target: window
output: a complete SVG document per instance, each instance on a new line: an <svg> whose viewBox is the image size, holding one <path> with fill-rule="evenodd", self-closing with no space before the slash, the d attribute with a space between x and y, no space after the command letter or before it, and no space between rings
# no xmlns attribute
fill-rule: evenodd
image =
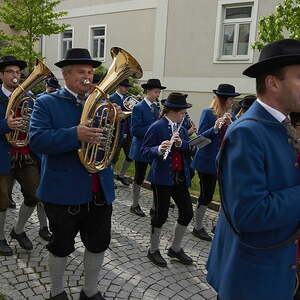
<svg viewBox="0 0 300 300"><path fill-rule="evenodd" d="M62 59L65 58L66 53L68 49L72 48L73 44L73 29L68 29L62 33L61 44L61 57Z"/></svg>
<svg viewBox="0 0 300 300"><path fill-rule="evenodd" d="M219 6L217 25L216 38L215 61L248 61L252 58L253 51L250 46L254 39L253 35L255 31L255 21L256 19L254 6L253 2L231 3L225 0L219 2L220 8Z"/></svg>
<svg viewBox="0 0 300 300"><path fill-rule="evenodd" d="M91 35L90 48L91 54L94 59L103 60L105 59L105 54L106 34L106 26L94 26L90 28L90 37Z"/></svg>

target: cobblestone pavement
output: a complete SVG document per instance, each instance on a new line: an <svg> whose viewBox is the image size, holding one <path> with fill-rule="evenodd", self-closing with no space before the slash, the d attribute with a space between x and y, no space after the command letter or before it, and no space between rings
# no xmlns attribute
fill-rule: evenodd
<svg viewBox="0 0 300 300"><path fill-rule="evenodd" d="M154 299L165 300L169 299L176 300L188 299L193 300L216 299L215 293L205 281L205 264L208 255L210 243L198 240L191 233L193 221L189 227L189 231L184 238L184 250L194 259L194 265L186 266L170 260L166 253L172 239L172 235L177 213L176 209L170 209L168 222L164 225L161 242L161 252L168 262L168 268L159 268L148 261L146 255L149 244L150 224L150 217L140 218L130 213L130 188L118 185L117 191L117 198L114 205L112 232L111 250L106 251L99 287L107 300L127 299L134 300L140 299L149 300ZM34 300L41 299L47 299L49 295L50 281L47 266L47 252L45 248L46 242L42 241L38 235L39 226L35 212L26 228L28 233L34 244L34 250L29 253L17 246L14 239L11 243L15 255L8 257L0 257L0 293L17 300L26 299ZM78 299L80 290L83 283L83 270L82 261L84 248L78 236L76 242L76 250L69 258L65 276L67 291L72 299ZM141 204L147 213L151 206L152 196L150 191L143 190ZM9 210L6 231L8 235L16 219L18 210ZM208 228L212 228L212 221L217 217L215 212L209 210L209 215L205 221ZM19 203L23 200L18 187L14 189L14 200Z"/></svg>

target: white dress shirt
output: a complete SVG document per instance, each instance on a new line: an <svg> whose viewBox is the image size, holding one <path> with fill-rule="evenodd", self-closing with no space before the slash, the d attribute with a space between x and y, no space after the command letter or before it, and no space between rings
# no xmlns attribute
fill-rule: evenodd
<svg viewBox="0 0 300 300"><path fill-rule="evenodd" d="M283 113L261 101L262 100L258 99L258 97L256 101L262 106L277 120L281 123L285 120L287 116L283 114Z"/></svg>
<svg viewBox="0 0 300 300"><path fill-rule="evenodd" d="M11 97L9 96L13 93L7 89L2 85L1 90L2 88L2 91L4 94L5 95L8 97Z"/></svg>

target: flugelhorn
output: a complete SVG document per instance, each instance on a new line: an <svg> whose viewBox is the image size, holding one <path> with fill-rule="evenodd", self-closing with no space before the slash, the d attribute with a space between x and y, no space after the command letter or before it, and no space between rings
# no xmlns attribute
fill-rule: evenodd
<svg viewBox="0 0 300 300"><path fill-rule="evenodd" d="M140 96L133 95L129 95L123 100L123 104L124 108L128 111L132 111L134 106L138 103L140 102L142 97Z"/></svg>
<svg viewBox="0 0 300 300"><path fill-rule="evenodd" d="M118 47L113 47L111 50L113 61L104 79L97 85L95 87L94 91L90 94L85 103L82 114L80 124L90 124L88 126L100 128L102 136L97 144L82 142L82 147L77 151L81 162L90 173L96 173L106 168L110 163L116 150L119 140L120 120L118 119L116 107L110 102L108 94L123 80L131 76L138 79L142 77L143 72L139 64L131 54L124 50Z"/></svg>
<svg viewBox="0 0 300 300"><path fill-rule="evenodd" d="M28 130L29 132L29 124L31 117L33 106L35 99L31 96L27 94L33 87L45 79L50 76L54 76L47 66L42 63L41 61L37 60L36 66L32 72L13 92L10 96L7 107L5 117L6 119L12 114L17 117L21 117L22 118L20 127L7 133L6 136L7 141L14 147L22 147L28 145L29 139ZM13 78L15 84L19 81L15 78Z"/></svg>

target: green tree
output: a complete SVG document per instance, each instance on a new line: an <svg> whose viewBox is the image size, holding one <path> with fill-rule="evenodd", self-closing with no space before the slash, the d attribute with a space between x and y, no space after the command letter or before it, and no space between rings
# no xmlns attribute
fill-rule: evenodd
<svg viewBox="0 0 300 300"><path fill-rule="evenodd" d="M252 47L259 50L263 48L264 45L271 42L285 38L300 39L300 0L284 0L283 3L278 4L275 9L275 12L269 16L260 18L258 26L258 40L252 44Z"/></svg>
<svg viewBox="0 0 300 300"><path fill-rule="evenodd" d="M65 11L55 12L54 9L60 2L59 0L3 0L3 2L0 6L0 21L8 25L17 32L10 35L5 34L3 31L0 31L0 38L8 42L8 45L1 49L2 54L7 55L14 55L28 62L28 68L30 72L34 68L36 57L42 59L41 53L35 51L35 44L38 42L42 35L48 36L52 34L56 34L64 31L69 26L65 24L56 24L57 19L67 14Z"/></svg>

